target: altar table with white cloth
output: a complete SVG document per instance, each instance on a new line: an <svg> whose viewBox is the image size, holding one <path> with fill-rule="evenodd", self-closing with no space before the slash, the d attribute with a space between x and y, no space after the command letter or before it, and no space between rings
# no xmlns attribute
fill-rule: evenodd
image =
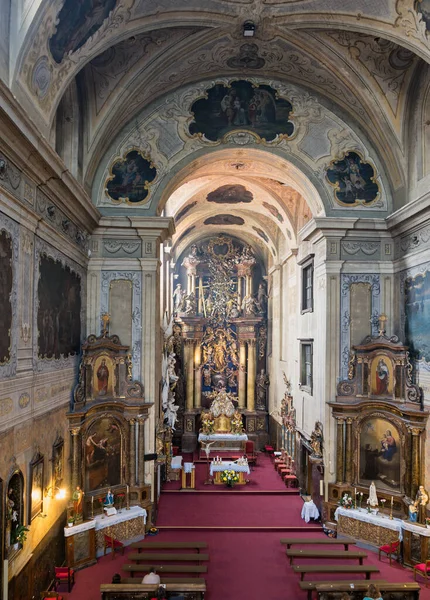
<svg viewBox="0 0 430 600"><path fill-rule="evenodd" d="M131 506L129 510L124 508L115 515L103 518L100 514L95 517L96 543L96 556L103 554L104 546L104 534L108 535L124 543L124 545L128 545L135 541L143 539L145 532L147 513L146 509L136 506Z"/></svg>
<svg viewBox="0 0 430 600"><path fill-rule="evenodd" d="M311 500L307 502L304 502L301 513L301 516L305 521L307 523L309 522L311 518L314 519L318 519L320 515L318 509L314 503L313 500Z"/></svg>
<svg viewBox="0 0 430 600"><path fill-rule="evenodd" d="M370 543L378 547L382 545L390 543L398 539L403 540L403 530L414 525L397 518L389 519L388 515L368 513L366 508L358 509L346 509L342 507L338 507L335 512L335 518L338 523L338 532Z"/></svg>
<svg viewBox="0 0 430 600"><path fill-rule="evenodd" d="M250 469L248 464L242 465L238 465L237 463L229 461L224 461L220 463L211 463L210 470L210 475L213 476L215 475L214 483L221 486L224 482L221 481L221 473L225 470L231 470L239 474L239 480L238 484L243 486L247 482L245 478L244 474L250 474Z"/></svg>
<svg viewBox="0 0 430 600"><path fill-rule="evenodd" d="M245 433L239 434L230 433L208 434L199 433L198 442L214 442L210 447L211 454L217 451L232 451L239 453L243 450L245 442L249 439ZM202 455L203 451L201 450L200 454Z"/></svg>

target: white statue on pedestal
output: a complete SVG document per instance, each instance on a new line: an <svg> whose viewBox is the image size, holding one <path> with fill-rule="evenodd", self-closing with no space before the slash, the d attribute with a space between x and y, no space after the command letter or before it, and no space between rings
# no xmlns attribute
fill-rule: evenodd
<svg viewBox="0 0 430 600"><path fill-rule="evenodd" d="M376 492L376 487L373 481L372 481L369 488L369 497L368 502L371 507L378 507L378 503L379 504Z"/></svg>

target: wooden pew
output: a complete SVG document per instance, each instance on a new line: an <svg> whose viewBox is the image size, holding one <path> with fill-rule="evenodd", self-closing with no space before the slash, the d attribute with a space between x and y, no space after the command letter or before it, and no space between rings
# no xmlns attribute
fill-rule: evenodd
<svg viewBox="0 0 430 600"><path fill-rule="evenodd" d="M352 583L354 586L364 584L367 590L369 583L368 581L358 580L341 580L332 582L330 581L300 581L299 584L301 590L308 592L308 596L307 600L312 600L312 592L316 590L316 586L321 584L325 584L346 585L350 587ZM384 579L372 579L371 583L380 587L388 582Z"/></svg>
<svg viewBox="0 0 430 600"><path fill-rule="evenodd" d="M280 543L286 545L288 550L292 545L339 545L343 544L346 551L349 549L349 545L357 543L355 539L346 537L341 538L343 539L335 538L309 538L305 539L297 538L281 538Z"/></svg>
<svg viewBox="0 0 430 600"><path fill-rule="evenodd" d="M139 552L148 550L147 551L151 552L155 549L161 549L165 550L172 549L182 550L189 549L195 550L198 552L203 549L207 549L208 546L206 542L197 541L195 542L154 542L141 541L130 544L130 548L137 549Z"/></svg>
<svg viewBox="0 0 430 600"><path fill-rule="evenodd" d="M332 598L331 593L336 594L346 591L350 594L355 594L351 597L361 599L368 588L369 583L362 582L358 584L354 584L354 589L351 589L351 584L346 584L340 585L336 582L319 583L316 587L317 598L327 600L328 598ZM403 600L414 600L419 598L420 586L418 583L408 583L385 583L380 585L379 588L383 595L391 593L400 593ZM355 592L358 592L356 596Z"/></svg>
<svg viewBox="0 0 430 600"><path fill-rule="evenodd" d="M360 565L363 565L363 559L368 557L367 552L359 551L351 551L337 550L339 551L312 549L314 550L292 549L287 549L286 554L290 560L290 565L292 565L294 558L315 558L346 559L358 559Z"/></svg>
<svg viewBox="0 0 430 600"><path fill-rule="evenodd" d="M199 565L181 565L173 564L175 565L161 564L155 565L147 564L149 565L139 564L125 564L121 567L123 571L131 572L133 577L135 573L145 573L150 571L151 567L154 567L157 572L160 576L165 573L207 573L207 566Z"/></svg>
<svg viewBox="0 0 430 600"><path fill-rule="evenodd" d="M189 583L201 583L206 584L206 579L197 576L191 577L177 577L161 576L160 578L162 584L169 584L178 583L182 584ZM139 582L139 578L131 577L121 577L121 583L135 584Z"/></svg>
<svg viewBox="0 0 430 600"><path fill-rule="evenodd" d="M140 563L143 561L148 561L159 562L169 561L188 562L192 561L196 562L207 561L209 560L209 555L200 553L167 553L145 552L143 553L140 552L136 553L131 553L128 555L128 559L136 561Z"/></svg>
<svg viewBox="0 0 430 600"><path fill-rule="evenodd" d="M303 582L306 573L342 573L365 574L366 579L370 579L371 573L380 573L378 567L370 565L314 565L307 565L293 566L292 568L295 573L299 573Z"/></svg>
<svg viewBox="0 0 430 600"><path fill-rule="evenodd" d="M158 589L158 585L133 583L135 584L103 584L100 586L101 600L117 600L121 598L128 600L141 599L144 592L151 592L155 595ZM190 583L184 584L174 583L166 584L166 591L171 593L192 593L195 600L203 600L206 590L206 583Z"/></svg>

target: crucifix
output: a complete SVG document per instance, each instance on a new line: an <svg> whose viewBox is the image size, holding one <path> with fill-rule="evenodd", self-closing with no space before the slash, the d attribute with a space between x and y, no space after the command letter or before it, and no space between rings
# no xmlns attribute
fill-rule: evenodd
<svg viewBox="0 0 430 600"><path fill-rule="evenodd" d="M101 317L102 325L102 336L105 337L107 336L109 332L109 328L110 316L108 313L104 313Z"/></svg>

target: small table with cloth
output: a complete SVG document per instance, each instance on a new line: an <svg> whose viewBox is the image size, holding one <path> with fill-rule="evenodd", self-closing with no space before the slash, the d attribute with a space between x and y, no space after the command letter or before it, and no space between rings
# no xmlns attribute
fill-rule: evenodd
<svg viewBox="0 0 430 600"><path fill-rule="evenodd" d="M314 500L311 500L307 502L304 502L301 513L301 516L305 521L307 523L309 522L311 518L314 519L318 519L320 515L318 510L316 506L313 501Z"/></svg>
<svg viewBox="0 0 430 600"><path fill-rule="evenodd" d="M245 474L250 474L249 465L239 465L234 462L228 461L224 461L220 463L211 463L210 470L210 475L214 476L214 483L217 485L223 485L224 483L221 479L221 475L224 470L231 470L236 472L239 476L239 480L236 485L244 485L248 482L245 478Z"/></svg>

